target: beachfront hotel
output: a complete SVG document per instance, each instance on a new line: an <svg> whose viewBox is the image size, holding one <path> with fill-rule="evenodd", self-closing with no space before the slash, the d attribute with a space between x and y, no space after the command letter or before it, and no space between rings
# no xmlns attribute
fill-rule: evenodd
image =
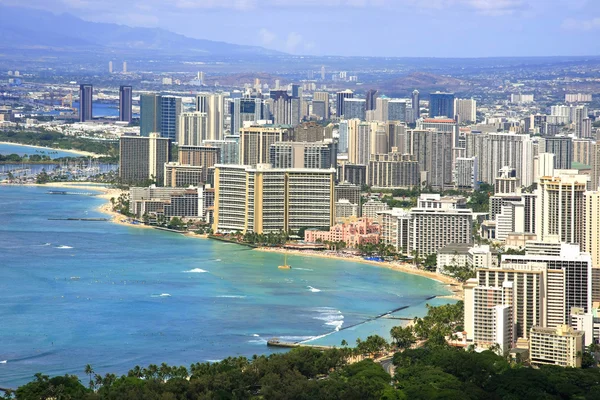
<svg viewBox="0 0 600 400"><path fill-rule="evenodd" d="M380 240L380 226L376 224L369 218L350 218L346 221L332 226L328 231L324 231L316 229L307 229L305 232L305 241L310 243L323 242L344 242L347 247L354 248L369 243L374 244L378 244Z"/></svg>
<svg viewBox="0 0 600 400"><path fill-rule="evenodd" d="M282 169L274 168L269 164L259 164L255 167L240 165L230 165L216 164L215 169L215 198L213 231L218 232L254 232L259 234L284 231L297 231L304 227L329 227L334 224L335 216L334 191L335 179L335 169L312 169L296 168Z"/></svg>
<svg viewBox="0 0 600 400"><path fill-rule="evenodd" d="M149 137L135 136L122 136L120 139L120 160L119 177L123 183L139 183L151 179L155 180L159 186L163 184L164 180L164 167L165 163L169 162L170 140L167 138L161 138L158 133L150 133Z"/></svg>

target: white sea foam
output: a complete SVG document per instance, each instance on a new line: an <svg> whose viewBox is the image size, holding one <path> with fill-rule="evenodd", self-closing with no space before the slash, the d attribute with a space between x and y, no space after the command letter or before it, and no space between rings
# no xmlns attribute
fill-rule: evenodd
<svg viewBox="0 0 600 400"><path fill-rule="evenodd" d="M312 286L308 286L308 288L311 292L315 293L317 292L321 292L321 290L313 287Z"/></svg>
<svg viewBox="0 0 600 400"><path fill-rule="evenodd" d="M182 271L185 273L205 273L209 271L207 271L199 268L195 268L187 271Z"/></svg>
<svg viewBox="0 0 600 400"><path fill-rule="evenodd" d="M308 340L312 340L313 338L313 336L280 336L279 339L285 342L302 342Z"/></svg>
<svg viewBox="0 0 600 400"><path fill-rule="evenodd" d="M208 359L210 360L205 360L210 363L215 363L223 361L219 359Z"/></svg>
<svg viewBox="0 0 600 400"><path fill-rule="evenodd" d="M159 297L171 297L171 294L165 293L161 293L163 294L154 294L150 296L155 298Z"/></svg>
<svg viewBox="0 0 600 400"><path fill-rule="evenodd" d="M6 364L7 362L7 360L2 360L4 361L0 361L0 364Z"/></svg>
<svg viewBox="0 0 600 400"><path fill-rule="evenodd" d="M219 262L223 261L220 259L215 259L214 261Z"/></svg>
<svg viewBox="0 0 600 400"><path fill-rule="evenodd" d="M313 309L319 313L319 315L312 317L317 320L326 321L324 325L334 327L334 331L339 331L343 325L344 321L344 317L341 311L334 308L326 307L320 307L320 308Z"/></svg>
<svg viewBox="0 0 600 400"><path fill-rule="evenodd" d="M260 335L256 334L251 335L255 337L260 337Z"/></svg>
<svg viewBox="0 0 600 400"><path fill-rule="evenodd" d="M313 269L303 268L294 268L294 270L309 271L314 271Z"/></svg>
<svg viewBox="0 0 600 400"><path fill-rule="evenodd" d="M58 249L71 249L74 247L64 245L62 245L54 248Z"/></svg>
<svg viewBox="0 0 600 400"><path fill-rule="evenodd" d="M216 297L220 298L246 298L246 296L240 295L220 295Z"/></svg>

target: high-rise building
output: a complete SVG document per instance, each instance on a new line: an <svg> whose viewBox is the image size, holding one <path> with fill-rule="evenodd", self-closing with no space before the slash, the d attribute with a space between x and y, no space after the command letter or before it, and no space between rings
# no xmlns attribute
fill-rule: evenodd
<svg viewBox="0 0 600 400"><path fill-rule="evenodd" d="M168 138L173 141L177 141L177 128L179 121L179 117L182 111L181 98L173 96L160 96L160 131L161 137Z"/></svg>
<svg viewBox="0 0 600 400"><path fill-rule="evenodd" d="M184 112L179 115L177 141L179 146L198 146L202 145L203 141L207 139L207 114L202 112Z"/></svg>
<svg viewBox="0 0 600 400"><path fill-rule="evenodd" d="M82 122L91 121L93 117L92 104L93 100L93 86L90 84L81 84L79 92L79 121Z"/></svg>
<svg viewBox="0 0 600 400"><path fill-rule="evenodd" d="M570 103L591 102L592 100L592 94L579 93L576 93L572 94L565 94L565 102Z"/></svg>
<svg viewBox="0 0 600 400"><path fill-rule="evenodd" d="M345 98L343 102L344 114L344 118L349 119L355 119L366 120L366 103L365 99Z"/></svg>
<svg viewBox="0 0 600 400"><path fill-rule="evenodd" d="M274 90L270 92L270 98L273 102L272 111L274 125L287 125L296 126L300 123L301 117L301 108L300 99L289 95L286 90Z"/></svg>
<svg viewBox="0 0 600 400"><path fill-rule="evenodd" d="M336 117L340 117L344 115L344 99L352 98L354 97L354 93L350 90L346 90L344 91L338 92L336 95Z"/></svg>
<svg viewBox="0 0 600 400"><path fill-rule="evenodd" d="M135 136L121 136L120 141L120 156L119 175L120 179L123 183L132 184L143 182L150 179L155 181L157 185L162 186L164 179L164 164L169 162L170 146L170 142L168 138L161 138L159 134L155 133L151 133L149 137Z"/></svg>
<svg viewBox="0 0 600 400"><path fill-rule="evenodd" d="M202 175L202 182L212 182L211 176L214 171L214 166L221 162L221 149L217 147L203 146L178 146L178 160L182 165L199 166L203 166Z"/></svg>
<svg viewBox="0 0 600 400"><path fill-rule="evenodd" d="M420 117L420 95L418 90L414 90L412 93L412 104L413 116L414 120L418 120Z"/></svg>
<svg viewBox="0 0 600 400"><path fill-rule="evenodd" d="M477 190L479 188L478 173L477 167L478 169L477 157L467 158L463 157L456 158L454 173L454 182L457 189L473 189Z"/></svg>
<svg viewBox="0 0 600 400"><path fill-rule="evenodd" d="M406 104L406 100L402 99L390 99L387 105L388 105L387 120L393 121L397 121L406 122L406 112L407 108Z"/></svg>
<svg viewBox="0 0 600 400"><path fill-rule="evenodd" d="M215 205L213 229L217 232L227 232L234 231L262 233L298 231L300 228L333 226L335 217L334 192L335 169L281 169L273 168L268 164L262 164L255 167L225 165L217 164L215 175Z"/></svg>
<svg viewBox="0 0 600 400"><path fill-rule="evenodd" d="M526 255L503 255L501 263L503 269L509 264L515 269L526 268L527 265L539 265L544 273L544 287L538 290L536 295L541 297L542 305L542 322L527 327L537 326L554 327L564 324L570 324L571 320L570 312L573 307L580 307L586 312L591 312L592 306L592 260L590 255L580 251L580 246L576 244L558 243L528 242L526 248ZM535 253L529 250L534 244L537 249Z"/></svg>
<svg viewBox="0 0 600 400"><path fill-rule="evenodd" d="M581 364L584 336L585 332L575 330L567 325L561 325L554 328L532 327L530 334L529 359L532 365L555 365L565 367L580 368Z"/></svg>
<svg viewBox="0 0 600 400"><path fill-rule="evenodd" d="M506 280L499 286L475 286L476 282L468 281L465 287L465 326L468 340L472 340L479 348L487 348L494 345L499 345L502 355L512 348L514 343L513 303L514 299L514 283Z"/></svg>
<svg viewBox="0 0 600 400"><path fill-rule="evenodd" d="M389 106L388 104L390 100L387 96L383 95L384 96L379 97L375 100L376 106L374 116L374 120L382 122L389 120L388 116L389 110Z"/></svg>
<svg viewBox="0 0 600 400"><path fill-rule="evenodd" d="M376 108L376 103L377 95L378 91L375 89L371 89L366 92L366 110L368 111L377 109Z"/></svg>
<svg viewBox="0 0 600 400"><path fill-rule="evenodd" d="M212 140L221 140L224 136L224 127L226 111L226 106L225 104L228 96L223 93L201 93L196 96L196 111L207 113L207 139ZM236 134L239 132L234 129L243 126L242 117L232 115L232 133ZM238 120L234 120L236 116ZM235 112L235 105L234 107L234 114Z"/></svg>
<svg viewBox="0 0 600 400"><path fill-rule="evenodd" d="M409 144L407 151L415 156L419 163L419 168L421 173L426 172L426 180L428 185L435 189L441 190L445 187L453 187L452 148L452 133L432 130L409 130L407 133L408 137L407 142Z"/></svg>
<svg viewBox="0 0 600 400"><path fill-rule="evenodd" d="M476 100L472 99L454 99L454 111L457 118L457 123L473 123L477 121L476 116Z"/></svg>
<svg viewBox="0 0 600 400"><path fill-rule="evenodd" d="M380 188L410 188L420 186L420 177L419 164L411 154L390 153L388 154L372 154L369 163L367 185Z"/></svg>
<svg viewBox="0 0 600 400"><path fill-rule="evenodd" d="M113 61L109 61L108 66L109 75L110 74L114 73L113 72Z"/></svg>
<svg viewBox="0 0 600 400"><path fill-rule="evenodd" d="M516 104L524 104L533 103L534 101L534 95L532 94L511 94L511 103Z"/></svg>
<svg viewBox="0 0 600 400"><path fill-rule="evenodd" d="M348 121L344 120L343 120L339 122L338 129L338 151L341 153L347 153L348 151L349 129Z"/></svg>
<svg viewBox="0 0 600 400"><path fill-rule="evenodd" d="M242 98L235 98L233 102L233 110L231 114L231 132L235 134L239 134L241 128L243 128L245 123L256 123L263 119L263 113L262 100L259 98L244 97Z"/></svg>
<svg viewBox="0 0 600 400"><path fill-rule="evenodd" d="M596 268L600 268L600 191L596 190L592 191L589 191L584 194L584 206L583 227L582 250L590 254L592 258L593 266Z"/></svg>
<svg viewBox="0 0 600 400"><path fill-rule="evenodd" d="M472 243L472 231L473 215L472 210L464 208L465 199L455 202L444 199L437 195L421 195L418 206L410 211L411 217L409 229L409 243L408 254L415 252L421 256L425 256L436 253L440 249L449 244Z"/></svg>
<svg viewBox="0 0 600 400"><path fill-rule="evenodd" d="M554 160L554 169L569 169L572 167L573 157L573 143L572 138L565 136L544 136L539 139L539 153L551 153L555 155Z"/></svg>
<svg viewBox="0 0 600 400"><path fill-rule="evenodd" d="M466 157L478 156L478 169L480 177L480 181L491 184L495 184L497 173L503 167L508 166L515 169L521 185L528 188L533 182L533 144L530 136L522 134L502 133L484 133L472 131L466 135Z"/></svg>
<svg viewBox="0 0 600 400"><path fill-rule="evenodd" d="M148 137L152 132L160 132L161 124L161 96L154 93L140 94L140 136Z"/></svg>
<svg viewBox="0 0 600 400"><path fill-rule="evenodd" d="M119 92L119 121L131 123L132 121L132 86L126 85L121 85Z"/></svg>
<svg viewBox="0 0 600 400"><path fill-rule="evenodd" d="M538 239L543 242L560 242L581 244L583 237L584 195L587 189L588 175L579 175L577 170L557 170L554 176L541 177L538 185L537 198L536 223Z"/></svg>
<svg viewBox="0 0 600 400"><path fill-rule="evenodd" d="M318 115L314 110L314 103L317 102L323 102L324 106L324 115L323 119L329 119L330 117L329 93L325 92L314 92L313 95L313 114Z"/></svg>
<svg viewBox="0 0 600 400"><path fill-rule="evenodd" d="M430 118L440 117L444 117L452 119L456 118L455 117L454 102L454 93L448 93L436 92L430 94L429 115Z"/></svg>
<svg viewBox="0 0 600 400"><path fill-rule="evenodd" d="M572 139L573 149L573 162L579 163L588 166L592 166L593 148L595 142L590 139Z"/></svg>
<svg viewBox="0 0 600 400"><path fill-rule="evenodd" d="M128 72L127 69L127 63L128 62L124 61L123 60L122 69L123 74L126 74Z"/></svg>
<svg viewBox="0 0 600 400"><path fill-rule="evenodd" d="M298 168L321 169L337 168L337 155L336 142L330 139L326 142L277 142L272 144L270 148L270 164L275 168Z"/></svg>
<svg viewBox="0 0 600 400"><path fill-rule="evenodd" d="M165 170L164 174L165 178L164 186L169 187L181 187L186 188L190 186L197 186L203 184L203 167L201 166L183 165L177 162L169 162L164 165Z"/></svg>
<svg viewBox="0 0 600 400"><path fill-rule="evenodd" d="M239 156L239 138L235 139L228 138L223 140L206 140L203 142L204 146L219 148L220 150L220 164L236 164L236 165L240 163Z"/></svg>
<svg viewBox="0 0 600 400"><path fill-rule="evenodd" d="M345 181L362 187L362 186L366 184L367 170L367 165L360 165L349 163L342 163L338 165L337 177L339 181Z"/></svg>
<svg viewBox="0 0 600 400"><path fill-rule="evenodd" d="M291 131L289 128L276 126L253 126L242 128L240 134L240 161L242 165L255 166L258 164L264 164L270 162L270 153L271 145L277 142L281 142L288 141L291 136Z"/></svg>
<svg viewBox="0 0 600 400"><path fill-rule="evenodd" d="M301 85L295 84L291 84L290 87L291 96L299 99L301 91L300 86Z"/></svg>

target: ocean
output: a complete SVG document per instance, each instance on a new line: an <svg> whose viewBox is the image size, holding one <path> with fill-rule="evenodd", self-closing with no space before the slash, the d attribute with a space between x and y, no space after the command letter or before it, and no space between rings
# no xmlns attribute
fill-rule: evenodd
<svg viewBox="0 0 600 400"><path fill-rule="evenodd" d="M24 146L5 143L0 143L0 154L5 155L16 154L20 156L29 155L34 155L36 154L41 156L48 155L52 159L64 157L81 157L81 155L71 152L67 150L58 150L50 149L28 146Z"/></svg>
<svg viewBox="0 0 600 400"><path fill-rule="evenodd" d="M48 375L77 374L85 381L84 366L90 363L97 373L125 373L136 365L160 364L187 365L195 362L216 361L230 356L262 354L278 351L266 346L266 340L275 337L291 341L313 339L311 343L337 345L343 340L351 343L375 333L389 337L389 330L401 320L381 319L344 329L400 307L407 307L393 315L401 317L423 316L427 305L448 304L446 299L427 300L430 296L450 294L444 285L433 280L360 263L299 256L288 256L292 270L277 269L283 260L280 254L258 252L242 246L154 230L122 226L106 222L55 221L48 218L82 217L87 218L104 216L96 209L105 201L95 197L71 195L63 196L49 195L44 187L0 186L0 387L16 387L30 381L37 371Z"/></svg>

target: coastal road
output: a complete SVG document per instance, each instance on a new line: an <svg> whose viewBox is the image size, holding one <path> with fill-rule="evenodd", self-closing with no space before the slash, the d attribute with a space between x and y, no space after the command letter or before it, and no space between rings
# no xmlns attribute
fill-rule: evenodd
<svg viewBox="0 0 600 400"><path fill-rule="evenodd" d="M395 367L392 362L393 356L390 356L383 358L378 361L379 363L388 374L393 377L395 371Z"/></svg>

